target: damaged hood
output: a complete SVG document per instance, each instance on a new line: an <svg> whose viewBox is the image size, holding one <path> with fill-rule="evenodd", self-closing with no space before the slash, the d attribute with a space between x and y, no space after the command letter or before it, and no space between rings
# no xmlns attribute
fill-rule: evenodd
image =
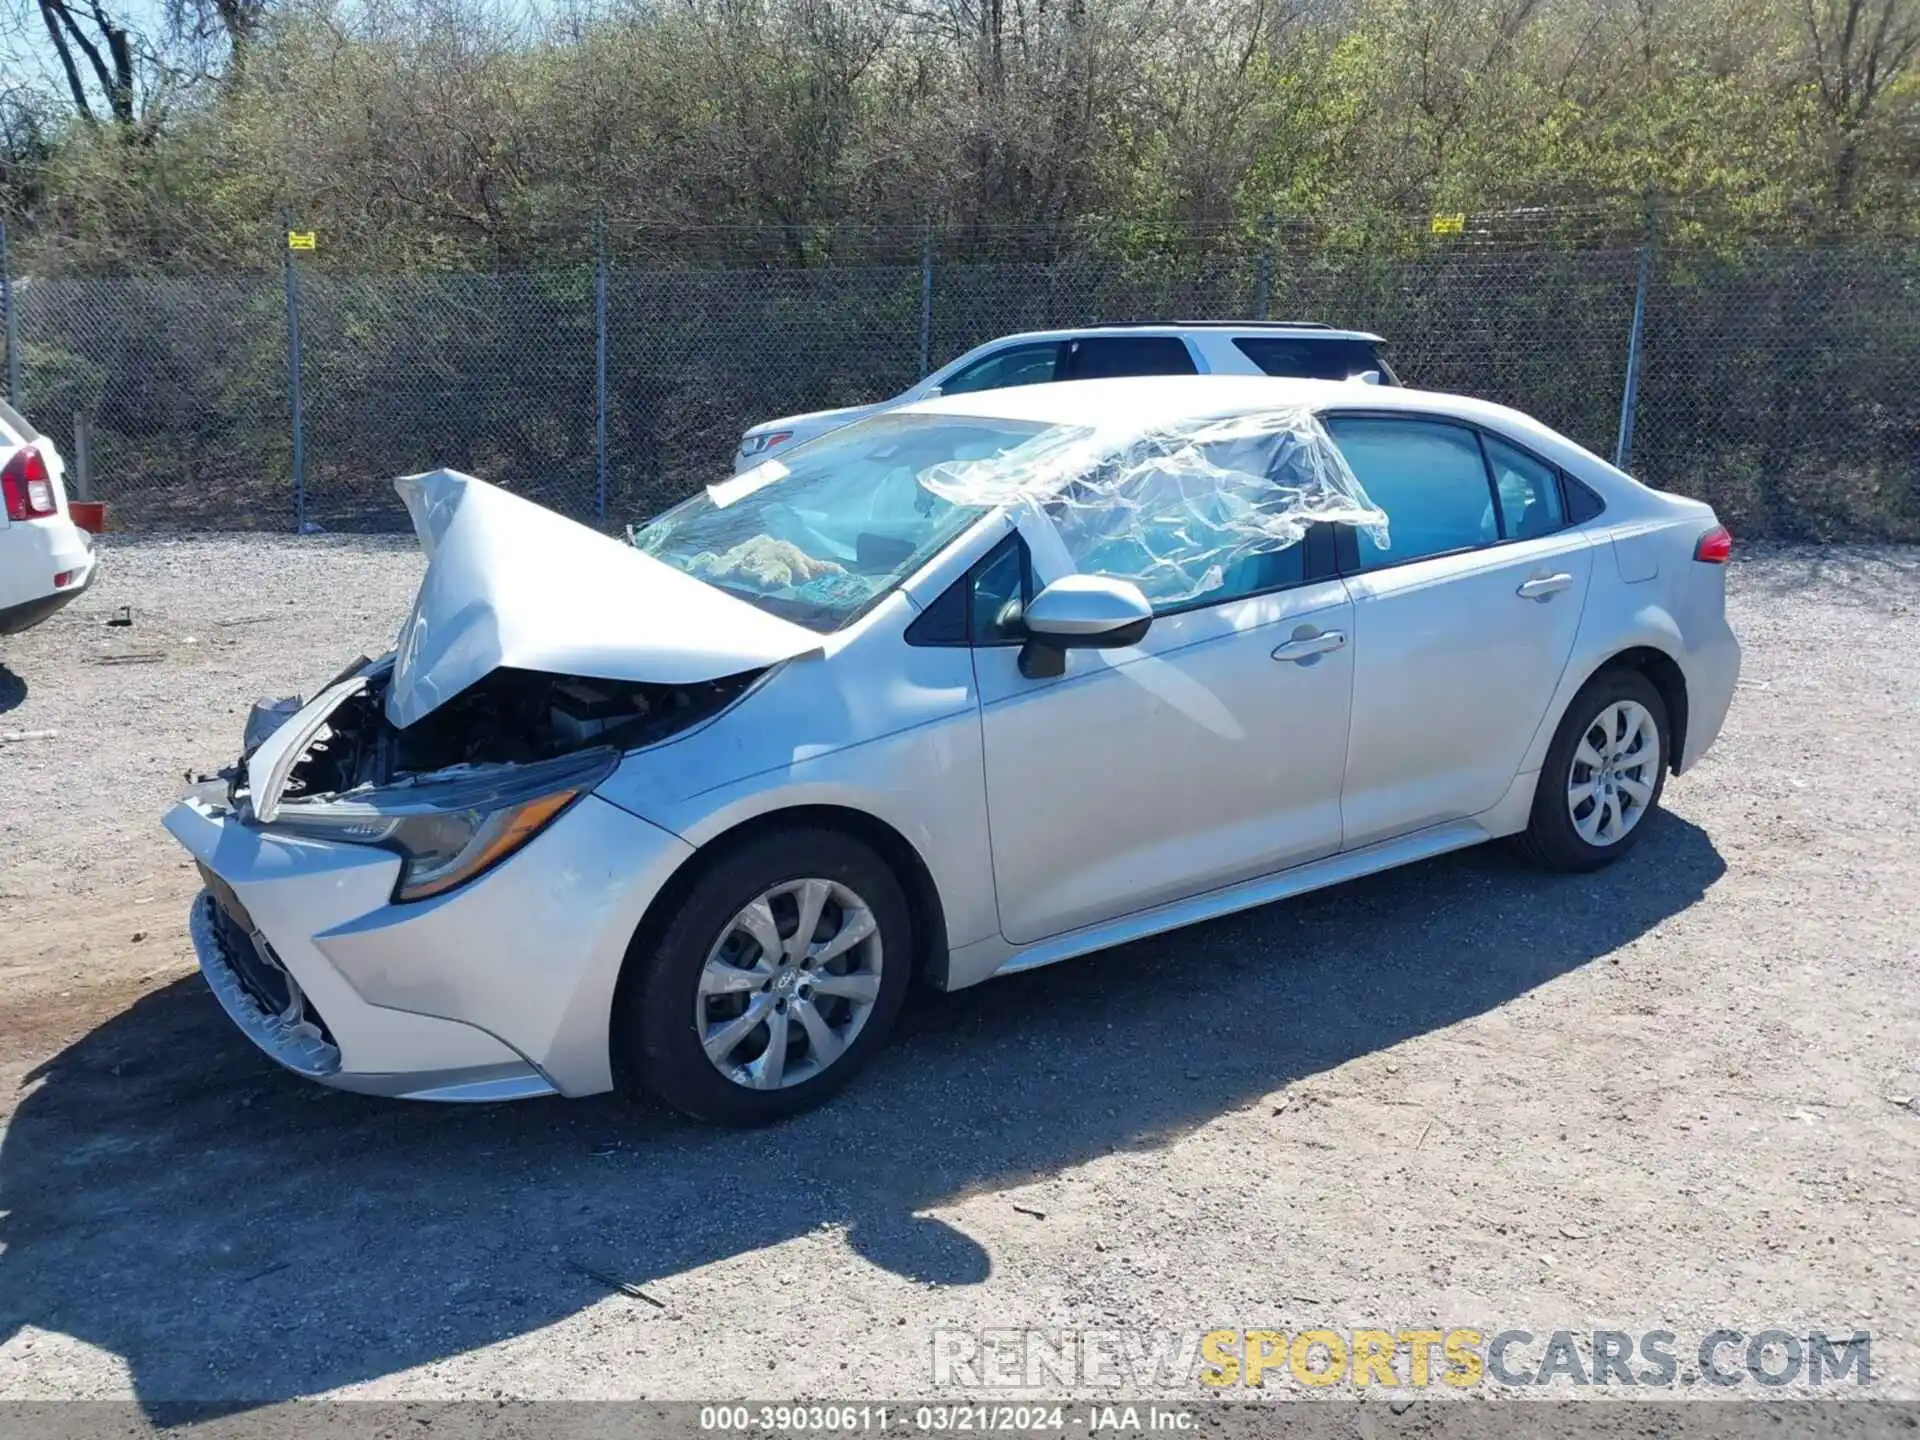
<svg viewBox="0 0 1920 1440"><path fill-rule="evenodd" d="M474 477L444 469L395 480L429 561L426 577L398 640L394 674L384 705L389 722L404 729L500 667L605 679L684 685L759 669L821 648L818 635L693 578L625 544Z"/></svg>

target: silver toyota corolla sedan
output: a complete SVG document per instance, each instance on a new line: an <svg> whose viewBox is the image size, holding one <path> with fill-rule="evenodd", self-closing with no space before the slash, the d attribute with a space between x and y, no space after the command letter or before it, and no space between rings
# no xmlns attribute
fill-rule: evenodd
<svg viewBox="0 0 1920 1440"><path fill-rule="evenodd" d="M207 981L236 1024L281 1065L333 1086L412 1099L483 1100L632 1088L715 1122L760 1122L817 1103L874 1056L914 982L951 990L1502 836L1556 869L1596 871L1636 843L1663 793L1715 740L1735 686L1740 654L1723 612L1729 538L1706 505L1650 490L1524 414L1457 396L1326 382L1200 377L1071 383L933 399L852 424L706 490L617 541L470 477L442 471L399 481L430 563L392 653L352 665L307 703L255 708L240 765L181 800L166 819L205 877L190 928Z"/></svg>

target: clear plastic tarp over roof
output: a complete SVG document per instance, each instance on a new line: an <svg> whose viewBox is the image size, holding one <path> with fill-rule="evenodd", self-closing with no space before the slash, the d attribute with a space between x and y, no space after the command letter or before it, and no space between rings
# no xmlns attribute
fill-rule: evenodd
<svg viewBox="0 0 1920 1440"><path fill-rule="evenodd" d="M1118 443L1109 431L1055 430L989 459L944 463L920 472L920 486L957 506L1012 508L1044 583L1078 571L1113 574L1134 580L1155 605L1178 604L1220 589L1241 562L1296 546L1315 523L1346 523L1365 529L1384 548L1388 542L1386 516L1371 500L1318 418L1306 407L1292 406L1179 422Z"/></svg>

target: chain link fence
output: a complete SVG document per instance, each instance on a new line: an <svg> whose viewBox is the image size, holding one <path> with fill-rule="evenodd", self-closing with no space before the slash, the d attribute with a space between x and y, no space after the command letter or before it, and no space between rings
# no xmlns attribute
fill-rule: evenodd
<svg viewBox="0 0 1920 1440"><path fill-rule="evenodd" d="M1403 380L1516 405L1609 458L1631 433L1630 469L1651 484L1706 499L1743 536L1920 539L1920 248L1912 244L1688 249L1646 241L1585 247L1452 245L1437 237L1420 244L1341 248L1278 238L1253 252L1030 262L949 260L929 241L919 262L736 268L591 264L531 273L356 276L302 268L275 277L12 279L5 374L17 377L17 404L71 456L76 415L87 419L92 498L109 501L114 529L404 529L390 477L442 465L470 471L608 530L639 519L724 472L741 429L763 418L884 398L970 347L1008 332L1125 320L1300 318L1377 331ZM1628 373L1637 305L1644 314L1638 376Z"/></svg>

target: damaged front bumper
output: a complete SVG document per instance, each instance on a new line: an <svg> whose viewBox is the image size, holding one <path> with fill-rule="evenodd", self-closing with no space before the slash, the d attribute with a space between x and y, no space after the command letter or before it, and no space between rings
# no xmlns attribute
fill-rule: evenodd
<svg viewBox="0 0 1920 1440"><path fill-rule="evenodd" d="M207 984L236 1026L276 1063L324 1085L381 1096L448 1101L489 1101L610 1089L608 1022L625 948L647 903L690 850L682 840L589 795L534 840L475 882L431 899L398 904L392 898L401 858L386 850L284 834L252 822L208 793L197 791L170 810L165 825L200 865L208 886L194 902L189 931Z"/></svg>
<svg viewBox="0 0 1920 1440"><path fill-rule="evenodd" d="M225 898L228 887L202 868L209 885L193 902L189 923L190 937L207 983L229 1018L263 1051L287 1069L322 1082L340 1071L340 1052L317 1011L310 1011L304 995L242 909Z"/></svg>

